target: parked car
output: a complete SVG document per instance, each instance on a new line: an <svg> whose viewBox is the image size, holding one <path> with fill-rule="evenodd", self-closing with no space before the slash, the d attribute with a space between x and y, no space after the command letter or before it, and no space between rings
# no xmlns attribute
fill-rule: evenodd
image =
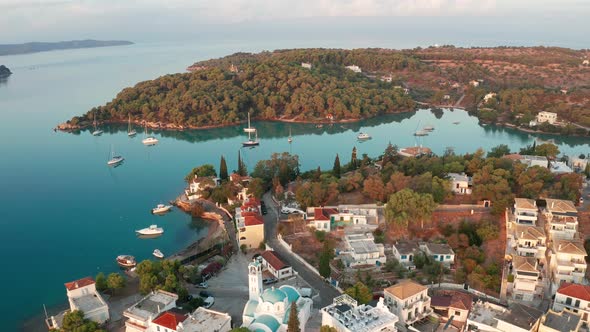
<svg viewBox="0 0 590 332"><path fill-rule="evenodd" d="M200 296L204 298L214 297L212 293L208 291L203 290L199 292L199 296Z"/></svg>
<svg viewBox="0 0 590 332"><path fill-rule="evenodd" d="M195 285L196 288L201 288L205 289L209 287L208 286L207 282L202 282Z"/></svg>
<svg viewBox="0 0 590 332"><path fill-rule="evenodd" d="M267 285L276 283L277 281L278 283L278 279L274 278L266 278L264 279L263 280L263 284Z"/></svg>
<svg viewBox="0 0 590 332"><path fill-rule="evenodd" d="M215 302L214 297L210 296L204 300L203 308L210 308L214 303Z"/></svg>

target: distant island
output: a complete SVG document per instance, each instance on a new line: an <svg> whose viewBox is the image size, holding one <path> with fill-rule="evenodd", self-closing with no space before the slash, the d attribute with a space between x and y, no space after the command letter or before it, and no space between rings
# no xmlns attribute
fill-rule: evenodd
<svg viewBox="0 0 590 332"><path fill-rule="evenodd" d="M13 73L4 65L0 65L0 78L4 78L9 76Z"/></svg>
<svg viewBox="0 0 590 332"><path fill-rule="evenodd" d="M451 45L407 50L375 49L296 49L257 53L237 53L226 57L198 62L187 68L189 73L168 75L124 89L110 102L58 126L62 130L77 130L90 126L95 117L99 123L124 123L131 117L133 122L160 129L184 129L234 125L245 121L249 112L254 119L293 122L350 122L385 114L411 111L421 107L447 107L464 108L486 123L510 126L523 130L549 132L567 135L587 135L590 124L590 51L550 47L457 48ZM556 113L558 121L536 121L541 110Z"/></svg>
<svg viewBox="0 0 590 332"><path fill-rule="evenodd" d="M32 42L20 44L0 44L0 56L32 53L56 50L103 47L110 46L132 45L134 42L126 41L107 41L91 40L86 40L62 41L60 42Z"/></svg>

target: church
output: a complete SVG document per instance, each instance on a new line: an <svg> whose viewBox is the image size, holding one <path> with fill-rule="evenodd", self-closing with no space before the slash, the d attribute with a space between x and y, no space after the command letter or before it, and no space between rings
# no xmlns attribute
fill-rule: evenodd
<svg viewBox="0 0 590 332"><path fill-rule="evenodd" d="M286 332L291 306L296 304L301 331L304 332L306 323L310 317L313 302L310 298L302 297L299 291L294 287L288 285L284 285L277 288L271 287L263 290L262 263L257 260L255 260L248 265L249 285L249 299L245 306L243 313L243 326L252 331L261 332Z"/></svg>

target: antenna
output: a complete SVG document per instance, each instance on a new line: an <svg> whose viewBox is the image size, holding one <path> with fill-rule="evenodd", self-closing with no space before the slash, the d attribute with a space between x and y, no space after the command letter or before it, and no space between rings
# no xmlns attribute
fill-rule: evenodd
<svg viewBox="0 0 590 332"><path fill-rule="evenodd" d="M48 316L45 304L43 304L44 311L46 319L47 321L48 317Z"/></svg>

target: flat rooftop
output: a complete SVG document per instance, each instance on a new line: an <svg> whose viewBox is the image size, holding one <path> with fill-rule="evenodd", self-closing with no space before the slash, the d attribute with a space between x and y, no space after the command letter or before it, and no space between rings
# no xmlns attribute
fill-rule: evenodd
<svg viewBox="0 0 590 332"><path fill-rule="evenodd" d="M385 328L395 324L399 320L397 316L393 314L383 306L378 305L374 307L367 305L358 305L351 297L340 296L334 299L334 303L321 309L337 320L349 330L357 332L368 331L389 331Z"/></svg>
<svg viewBox="0 0 590 332"><path fill-rule="evenodd" d="M519 304L514 303L508 308L497 305L487 302L478 301L472 308L471 312L468 319L472 321L487 325L496 328L498 324L498 319L529 331L531 327L543 314L543 312L537 309Z"/></svg>
<svg viewBox="0 0 590 332"><path fill-rule="evenodd" d="M184 328L183 331L186 332L217 331L221 330L222 327L226 326L231 328L231 316L225 313L222 313L206 309L201 306L182 323Z"/></svg>
<svg viewBox="0 0 590 332"><path fill-rule="evenodd" d="M374 242L371 238L371 240L364 239L366 240L361 240L357 241L349 242L349 244L353 251L358 254L365 254L370 253L379 252L379 247Z"/></svg>
<svg viewBox="0 0 590 332"><path fill-rule="evenodd" d="M545 321L544 319L543 325L551 328L558 331L575 331L581 319L581 316L568 311L556 312L549 310L545 316Z"/></svg>
<svg viewBox="0 0 590 332"><path fill-rule="evenodd" d="M172 303L178 299L177 295L170 293L161 291L157 291L148 295L128 309L124 312L126 313L146 319L150 316L155 316L159 313L164 310L164 308Z"/></svg>
<svg viewBox="0 0 590 332"><path fill-rule="evenodd" d="M84 312L89 312L96 309L106 306L106 303L100 298L94 294L90 294L79 297L71 299L78 309Z"/></svg>

